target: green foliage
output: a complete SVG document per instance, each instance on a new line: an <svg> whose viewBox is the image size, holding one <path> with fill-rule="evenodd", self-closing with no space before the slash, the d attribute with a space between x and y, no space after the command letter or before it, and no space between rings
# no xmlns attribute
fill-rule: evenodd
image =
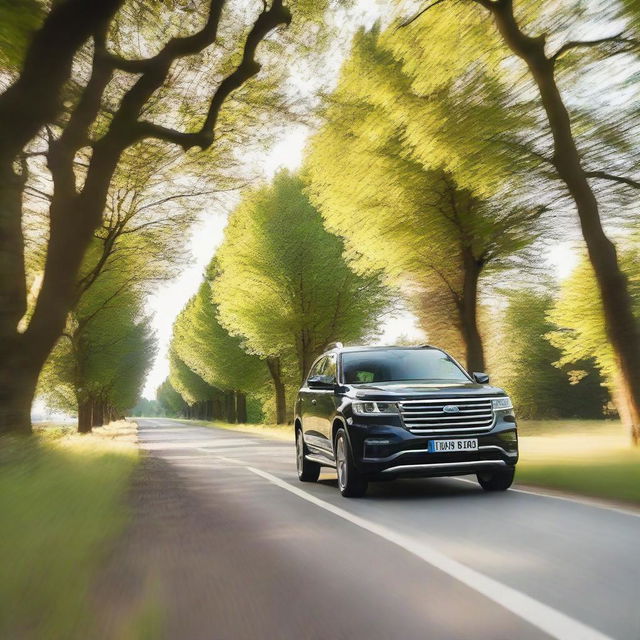
<svg viewBox="0 0 640 640"><path fill-rule="evenodd" d="M43 3L37 0L0 0L0 69L11 71L15 71L20 68L33 32L39 27L44 15L44 8Z"/></svg>
<svg viewBox="0 0 640 640"><path fill-rule="evenodd" d="M135 405L139 396L145 376L155 353L155 338L151 332L150 319L143 314L144 300L142 293L134 287L130 277L136 260L122 261L119 253L116 257L83 294L68 320L65 334L57 344L44 369L39 382L40 392L50 406L74 414L78 404L90 400L99 400L122 414Z"/></svg>
<svg viewBox="0 0 640 640"><path fill-rule="evenodd" d="M131 416L136 417L154 417L163 415L163 410L157 400L148 400L147 398L141 397L131 411Z"/></svg>
<svg viewBox="0 0 640 640"><path fill-rule="evenodd" d="M260 389L267 383L268 373L265 363L257 356L248 354L242 348L240 339L232 336L219 324L217 306L212 302L211 285L211 278L216 266L213 263L209 268L207 276L196 294L188 303L178 316L174 324L172 346L174 357L178 359L205 383L221 390L239 390L250 393Z"/></svg>
<svg viewBox="0 0 640 640"><path fill-rule="evenodd" d="M553 295L530 289L525 290L519 289L509 293L507 307L501 318L501 338L492 353L492 372L495 372L494 379L505 388L513 400L517 415L522 419L541 418L601 418L608 398L598 371L591 356L586 354L573 366L554 366L561 357L561 351L547 340L546 335L555 328L548 319L548 314L554 303Z"/></svg>
<svg viewBox="0 0 640 640"><path fill-rule="evenodd" d="M342 241L325 230L320 214L309 202L301 179L282 171L270 186L259 188L248 194L230 218L223 243L217 254L219 273L213 284L213 299L218 306L220 323L233 335L241 337L248 351L264 357L277 355L287 364L290 382L298 383L306 373L313 359L329 341L339 340L350 342L362 340L377 331L380 314L388 305L388 297L377 268L361 274L354 273L344 260Z"/></svg>
<svg viewBox="0 0 640 640"><path fill-rule="evenodd" d="M465 310L465 274L475 279L515 266L520 253L536 238L540 208L518 206L502 193L500 198L487 199L487 182L481 188L472 180L466 179L461 164L469 159L469 151L452 139L442 140L446 123L433 109L442 109L449 115L452 105L443 103L438 73L444 74L440 81L446 84L465 68L467 58L448 55L449 62L443 70L429 62L432 73L426 77L421 66L413 62L421 55L417 48L407 49L409 41L393 27L381 35L377 28L356 35L350 56L343 67L338 87L328 101L323 128L312 142L308 165L312 200L319 206L329 230L344 238L350 260L360 272L382 268L394 284L406 287L431 341L441 342L457 353L463 350L460 332ZM411 34L432 40L435 35L424 28L411 28ZM447 116L457 135L462 124ZM435 39L436 59L445 53ZM475 113L488 127L493 123L481 114Z"/></svg>
<svg viewBox="0 0 640 640"><path fill-rule="evenodd" d="M184 415L186 411L187 406L181 395L174 389L167 378L156 390L156 399L159 404L166 415L174 417Z"/></svg>
<svg viewBox="0 0 640 640"><path fill-rule="evenodd" d="M593 270L587 258L583 257L570 276L562 283L558 300L549 313L549 319L555 328L549 334L549 339L561 352L561 356L558 360L558 364L575 366L586 358L594 359L609 388L613 390L616 386L617 365L613 351L607 339L602 303L597 293L597 287ZM636 245L621 253L620 262L628 278L636 317L640 320L640 251Z"/></svg>
<svg viewBox="0 0 640 640"><path fill-rule="evenodd" d="M169 377L169 381L171 385L181 396L186 403L190 405L211 399L215 393L215 389L208 384L185 364L176 354L174 350L170 349L169 356L170 372Z"/></svg>

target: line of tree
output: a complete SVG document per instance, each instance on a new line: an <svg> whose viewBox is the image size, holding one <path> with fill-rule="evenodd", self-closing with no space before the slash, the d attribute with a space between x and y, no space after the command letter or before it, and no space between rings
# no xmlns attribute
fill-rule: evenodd
<svg viewBox="0 0 640 640"><path fill-rule="evenodd" d="M578 10L540 3L518 12L512 0L428 1L412 14L398 1L397 19L384 30L377 25L356 35L351 52L342 68L337 90L325 100L324 124L311 143L307 163L312 199L319 207L329 229L344 237L352 260L358 267L381 266L396 284L403 284L408 298L432 341L454 346L471 370L484 368L487 359L478 292L491 293L497 310L506 303L496 301L496 277L535 262L545 243L556 240L573 223L563 211L575 209L595 278L592 282L602 301L603 328L616 372L610 385L619 412L636 443L640 434L640 323L634 309L628 270L603 230L602 217L614 207L617 216L624 216L639 184L632 175L620 173L620 166L637 167L637 149L629 122L638 119L631 109L586 111L567 107L567 78L584 74L584 65L603 65L611 55L636 55L640 47L631 21L625 33L587 42L560 42L553 54L546 43L561 21L577 20ZM557 349L541 335L537 344L550 356ZM585 377L572 391L584 391L597 376ZM544 313L535 321L532 313L531 323L546 331ZM510 300L512 323L518 315L517 300ZM582 354L593 365L597 353ZM539 407L539 415L549 414L549 407ZM523 356L508 352L507 361ZM579 149L573 130L580 131ZM557 354L560 368L567 362Z"/></svg>
<svg viewBox="0 0 640 640"><path fill-rule="evenodd" d="M638 166L638 145L634 143L636 115L631 102L611 110L592 93L594 105L580 109L580 98L572 94L573 87L581 87L586 77L598 78L598 93L620 90L625 83L636 86L632 70L640 51L637 3L619 3L613 16L602 13L600 6L587 7L573 3L535 3L522 7L514 0L425 1L417 10L407 11L405 2L399 2L398 19L384 35L384 51L413 75L399 115L420 139L433 141L422 159L425 164L448 167L459 185L478 193L499 193L505 177L526 197L544 201L552 194L575 211L602 304L605 332L615 358L617 393L626 407L621 413L636 444L640 438L640 323L634 312L629 280L615 245L605 231L602 220L613 207L623 211L625 200L636 197L640 184L632 170ZM579 19L599 26L602 34L588 40L562 39L562 32L570 32ZM630 72L624 77L607 74L607 63L614 58L619 62L627 57ZM430 103L431 117L411 120L417 104Z"/></svg>
<svg viewBox="0 0 640 640"><path fill-rule="evenodd" d="M281 171L270 184L247 192L230 217L223 242L209 268L198 292L176 319L171 349L174 366L168 381L188 405L202 399L201 382L235 397L237 402L246 396L263 398L265 416L278 423L285 423L291 416L293 395L315 359L329 342L339 340L357 341L374 334L383 312L391 302L380 271L358 274L352 270L346 260L342 240L325 229L319 212L308 200L303 179ZM228 421L242 421L246 415L245 409L241 415L228 415Z"/></svg>

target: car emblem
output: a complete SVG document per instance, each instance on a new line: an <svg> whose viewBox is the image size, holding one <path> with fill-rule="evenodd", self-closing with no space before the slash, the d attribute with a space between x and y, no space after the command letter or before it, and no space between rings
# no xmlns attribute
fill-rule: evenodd
<svg viewBox="0 0 640 640"><path fill-rule="evenodd" d="M444 413L452 414L459 413L460 410L458 406L452 405L446 405L442 408Z"/></svg>

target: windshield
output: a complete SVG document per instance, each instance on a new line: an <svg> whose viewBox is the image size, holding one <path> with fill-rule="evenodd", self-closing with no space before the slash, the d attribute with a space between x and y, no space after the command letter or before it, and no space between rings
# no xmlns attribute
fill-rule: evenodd
<svg viewBox="0 0 640 640"><path fill-rule="evenodd" d="M342 357L344 381L348 384L370 383L396 381L445 381L468 382L468 378L458 365L445 353L436 349L391 349L385 350L350 352L343 353Z"/></svg>

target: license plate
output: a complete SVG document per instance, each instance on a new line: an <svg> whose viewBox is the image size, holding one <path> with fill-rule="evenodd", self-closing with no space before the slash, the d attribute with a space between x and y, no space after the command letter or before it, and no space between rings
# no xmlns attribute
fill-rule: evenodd
<svg viewBox="0 0 640 640"><path fill-rule="evenodd" d="M446 452L469 451L474 451L478 450L478 439L451 439L449 440L430 440L428 443L428 452Z"/></svg>

